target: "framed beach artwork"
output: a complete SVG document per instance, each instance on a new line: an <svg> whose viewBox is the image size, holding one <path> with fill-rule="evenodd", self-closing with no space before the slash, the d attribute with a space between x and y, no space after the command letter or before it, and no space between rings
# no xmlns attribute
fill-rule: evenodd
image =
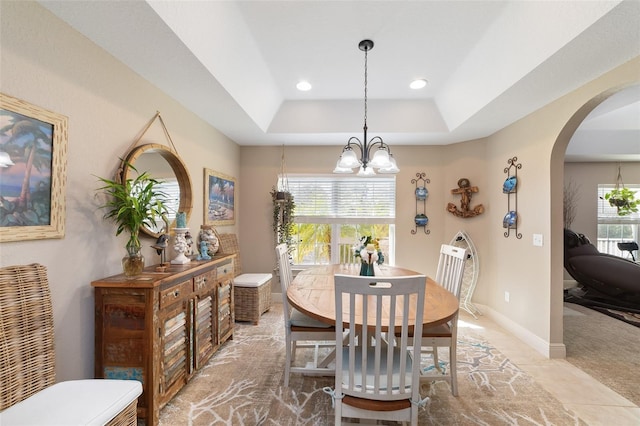
<svg viewBox="0 0 640 426"><path fill-rule="evenodd" d="M213 225L222 226L235 224L235 179L231 177L214 171L210 169L204 168L204 223L207 225Z"/></svg>
<svg viewBox="0 0 640 426"><path fill-rule="evenodd" d="M65 231L65 199L67 136L67 117L41 108L19 99L0 93L0 242L46 239L51 238L63 238Z"/></svg>

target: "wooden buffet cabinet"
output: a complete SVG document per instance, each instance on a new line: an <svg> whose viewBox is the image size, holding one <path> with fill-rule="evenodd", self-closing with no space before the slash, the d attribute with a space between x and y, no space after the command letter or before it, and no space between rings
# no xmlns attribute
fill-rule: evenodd
<svg viewBox="0 0 640 426"><path fill-rule="evenodd" d="M134 379L143 382L143 392L138 401L138 419L150 426L158 424L160 410L189 380L207 361L222 344L233 337L234 309L232 282L235 256L221 254L208 261L194 261L185 265L171 265L168 272L156 272L154 266L146 268L140 276L128 277L121 274L91 282L95 292L95 376L99 378Z"/></svg>

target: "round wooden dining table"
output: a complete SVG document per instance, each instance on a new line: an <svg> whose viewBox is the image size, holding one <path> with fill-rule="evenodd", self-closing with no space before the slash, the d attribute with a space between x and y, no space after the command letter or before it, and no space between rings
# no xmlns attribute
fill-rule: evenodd
<svg viewBox="0 0 640 426"><path fill-rule="evenodd" d="M359 275L360 268L353 265L339 265L335 264L315 267L304 270L295 277L287 289L287 297L290 304L301 312L326 324L335 325L335 295L334 274ZM458 313L459 301L454 295L427 276L426 281L423 321L423 327L429 327L442 324L450 320ZM384 277L392 277L416 275L423 275L412 270L384 265L380 266L376 265L374 277L366 277L374 281L384 281Z"/></svg>

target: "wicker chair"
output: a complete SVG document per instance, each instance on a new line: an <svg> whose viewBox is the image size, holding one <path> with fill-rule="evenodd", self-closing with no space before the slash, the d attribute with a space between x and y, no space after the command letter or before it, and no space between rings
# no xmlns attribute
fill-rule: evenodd
<svg viewBox="0 0 640 426"><path fill-rule="evenodd" d="M235 254L234 267L234 279L233 283L234 293L234 308L236 321L249 321L257 325L262 314L270 309L271 305L271 288L272 274L268 273L243 273L241 265L240 252L236 234L219 234L218 238L220 245L220 251L227 254Z"/></svg>
<svg viewBox="0 0 640 426"><path fill-rule="evenodd" d="M133 426L137 424L137 398L143 392L139 381L95 379L78 380L55 383L55 361L53 315L46 268L38 264L19 266L0 267L0 424L5 425L19 424L24 425L86 425Z"/></svg>

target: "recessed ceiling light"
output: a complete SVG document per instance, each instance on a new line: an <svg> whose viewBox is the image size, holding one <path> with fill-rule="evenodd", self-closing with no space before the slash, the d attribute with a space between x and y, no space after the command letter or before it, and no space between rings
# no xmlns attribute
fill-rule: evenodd
<svg viewBox="0 0 640 426"><path fill-rule="evenodd" d="M312 87L312 86L309 82L305 81L299 81L301 82L297 83L296 88L301 91L309 91Z"/></svg>
<svg viewBox="0 0 640 426"><path fill-rule="evenodd" d="M423 79L419 79L412 81L410 84L410 88L413 89L420 89L426 87L427 83L428 83L427 80Z"/></svg>

